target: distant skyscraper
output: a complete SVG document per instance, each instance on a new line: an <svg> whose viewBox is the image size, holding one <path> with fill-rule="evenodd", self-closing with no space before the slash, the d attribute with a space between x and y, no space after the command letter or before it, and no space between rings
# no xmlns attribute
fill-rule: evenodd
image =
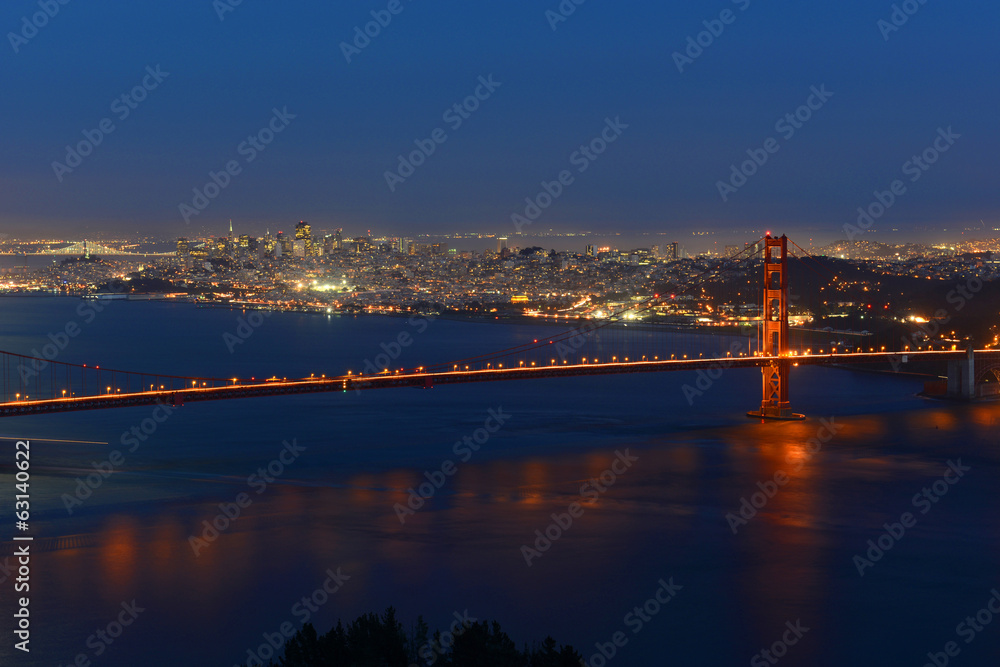
<svg viewBox="0 0 1000 667"><path fill-rule="evenodd" d="M296 225L295 236L296 241L304 241L305 255L314 255L311 231L311 225L305 221L301 221Z"/></svg>
<svg viewBox="0 0 1000 667"><path fill-rule="evenodd" d="M186 237L180 237L177 242L176 251L177 256L186 256L190 254L190 250L188 240Z"/></svg>
<svg viewBox="0 0 1000 667"><path fill-rule="evenodd" d="M590 257L594 257L595 256L594 247L591 243L586 246L586 256Z"/></svg>
<svg viewBox="0 0 1000 667"><path fill-rule="evenodd" d="M668 254L667 258L671 260L676 260L679 258L678 249L678 242L671 242L668 247Z"/></svg>
<svg viewBox="0 0 1000 667"><path fill-rule="evenodd" d="M501 237L497 239L497 253L499 254L508 248L508 237Z"/></svg>

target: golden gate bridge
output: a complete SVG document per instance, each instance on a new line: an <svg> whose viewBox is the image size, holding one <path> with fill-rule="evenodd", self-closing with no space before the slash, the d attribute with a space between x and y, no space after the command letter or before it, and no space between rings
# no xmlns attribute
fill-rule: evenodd
<svg viewBox="0 0 1000 667"><path fill-rule="evenodd" d="M946 396L969 399L1000 394L1000 352L992 350L935 349L935 342L883 344L869 341L863 344L832 344L814 351L804 336L793 342L789 323L788 238L767 235L731 259L733 266L753 259L761 264L762 316L755 341L751 338L714 353L705 353L703 341L679 343L676 336L660 336L655 327L630 326L615 315L652 311L673 297L657 295L637 304L630 304L603 320L588 320L581 326L516 346L448 362L414 368L385 369L380 373L324 375L294 379L197 377L119 370L50 360L1 351L3 381L0 417L148 405L162 403L177 405L192 402L281 395L409 387L424 388L461 383L524 380L560 377L760 367L763 378L760 406L749 406L748 417L785 420L804 418L791 410L789 382L793 367L813 365L892 365L934 361L947 363ZM686 287L696 287L705 275L694 277Z"/></svg>

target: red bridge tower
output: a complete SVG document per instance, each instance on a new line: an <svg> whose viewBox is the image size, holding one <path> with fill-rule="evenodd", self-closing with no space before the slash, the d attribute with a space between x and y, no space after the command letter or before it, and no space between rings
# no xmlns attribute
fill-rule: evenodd
<svg viewBox="0 0 1000 667"><path fill-rule="evenodd" d="M762 328L762 355L772 358L767 366L762 366L763 383L762 400L760 410L746 413L749 417L784 420L802 420L805 416L791 412L789 398L789 331L788 312L787 237L773 238L768 234L764 240L764 304Z"/></svg>

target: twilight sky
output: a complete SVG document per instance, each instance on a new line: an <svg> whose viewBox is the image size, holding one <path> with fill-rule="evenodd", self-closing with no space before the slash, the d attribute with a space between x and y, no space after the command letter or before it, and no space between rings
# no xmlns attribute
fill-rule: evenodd
<svg viewBox="0 0 1000 667"><path fill-rule="evenodd" d="M994 3L909 0L893 31L893 3L869 0L808 3L720 0L689 2L587 0L558 22L559 2L388 0L339 2L238 0L69 0L7 0L0 9L1 45L0 226L8 234L46 236L140 231L166 237L223 231L230 216L242 231L287 228L300 219L355 235L370 227L376 235L473 230L514 234L513 214L525 215L526 204L565 171L561 194L523 230L661 231L768 227L843 238L842 228L898 178L906 188L872 229L946 227L983 220L990 229L1000 222L997 176L1000 61L1000 6ZM341 42L352 43L375 12L391 22L346 58ZM415 139L435 149L411 174L397 156L417 150ZM768 161L731 181L731 166L749 160L748 150ZM208 187L212 199L195 198L229 162L235 175L217 176L224 188ZM700 36L705 48L691 48L681 73L675 55ZM931 147L934 165L905 164ZM806 104L805 122L777 122ZM66 156L81 141L86 157ZM469 97L469 110L445 112ZM720 180L736 186L721 196Z"/></svg>

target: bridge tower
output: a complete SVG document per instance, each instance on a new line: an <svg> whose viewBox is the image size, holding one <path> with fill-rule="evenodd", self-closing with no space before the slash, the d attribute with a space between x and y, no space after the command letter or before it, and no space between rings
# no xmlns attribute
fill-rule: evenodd
<svg viewBox="0 0 1000 667"><path fill-rule="evenodd" d="M769 357L781 357L762 367L762 402L759 410L746 413L749 417L783 420L802 420L805 416L791 412L789 398L789 372L790 368L788 308L787 237L773 238L768 234L764 240L764 303L762 329L762 355Z"/></svg>

